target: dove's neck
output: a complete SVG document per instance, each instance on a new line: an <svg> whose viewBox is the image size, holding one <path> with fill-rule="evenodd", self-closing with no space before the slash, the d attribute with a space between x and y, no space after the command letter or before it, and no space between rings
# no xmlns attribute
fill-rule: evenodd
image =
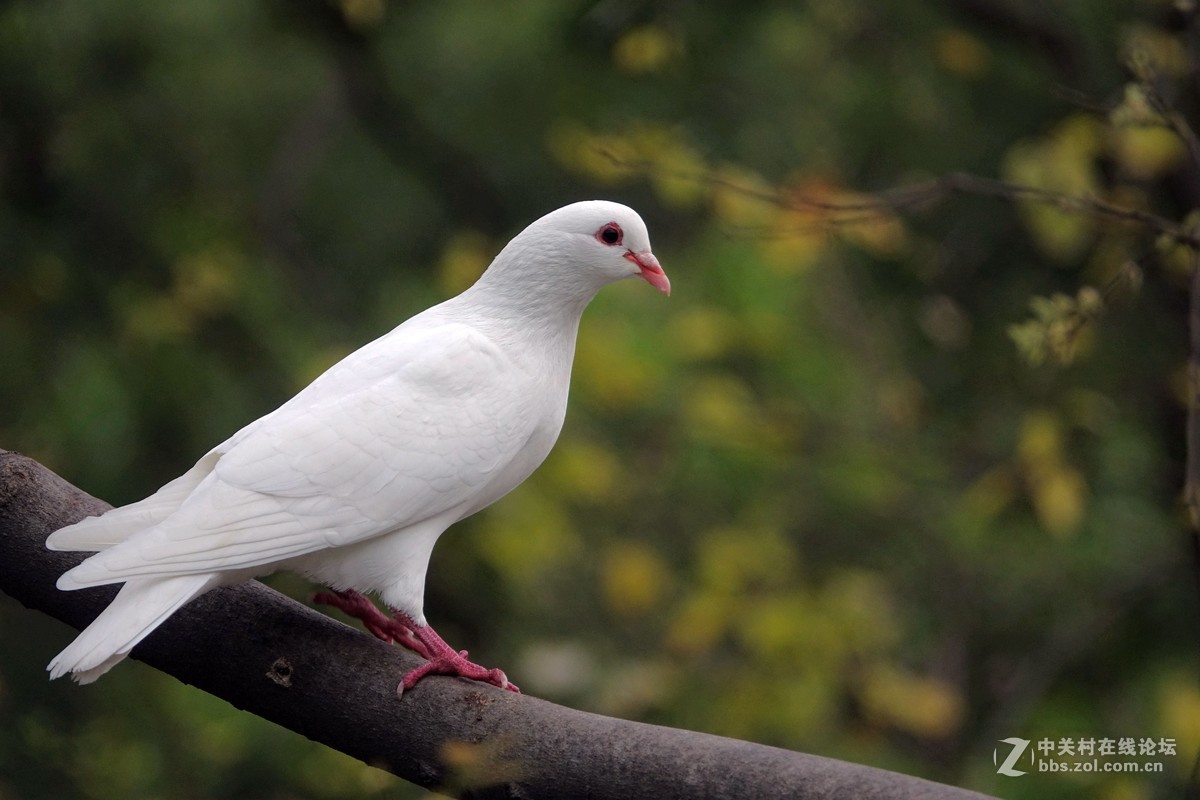
<svg viewBox="0 0 1200 800"><path fill-rule="evenodd" d="M505 354L510 362L545 392L560 417L564 414L574 358L578 328L583 304L568 313L563 308L555 311L536 306L520 308L515 312L502 295L494 295L480 287L466 291L438 307L443 317L466 324L485 336Z"/></svg>
<svg viewBox="0 0 1200 800"><path fill-rule="evenodd" d="M455 312L469 315L471 323L499 341L518 343L538 349L565 347L572 353L580 319L584 309L602 286L570 265L567 255L549 242L534 243L529 247L515 239L497 257L474 285L447 304Z"/></svg>
<svg viewBox="0 0 1200 800"><path fill-rule="evenodd" d="M490 285L482 280L475 286L445 304L445 311L480 331L530 370L569 373L573 359L577 333L583 310L591 298L565 297L554 300L528 292L524 294L512 292L507 287Z"/></svg>
<svg viewBox="0 0 1200 800"><path fill-rule="evenodd" d="M566 287L544 284L535 286L517 285L498 280L491 280L486 273L477 283L457 298L484 316L494 319L497 324L539 329L555 329L577 325L584 310L596 293L596 289L578 286Z"/></svg>

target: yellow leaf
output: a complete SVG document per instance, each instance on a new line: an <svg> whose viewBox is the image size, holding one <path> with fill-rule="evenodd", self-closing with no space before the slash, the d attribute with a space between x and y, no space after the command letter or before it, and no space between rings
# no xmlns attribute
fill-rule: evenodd
<svg viewBox="0 0 1200 800"><path fill-rule="evenodd" d="M995 517L1009 505L1015 497L1017 488L1014 484L1014 479L1009 469L1005 467L997 467L982 475L967 489L962 498L962 505L965 513L976 520L987 521Z"/></svg>
<svg viewBox="0 0 1200 800"><path fill-rule="evenodd" d="M552 481L568 496L581 500L597 503L612 499L619 493L624 475L620 460L611 450L601 445L572 437L562 437L542 470L547 478Z"/></svg>
<svg viewBox="0 0 1200 800"><path fill-rule="evenodd" d="M1133 126L1124 126L1113 130L1113 149L1117 160L1132 177L1139 179L1151 179L1174 169L1184 158L1186 150L1176 134L1165 127Z"/></svg>
<svg viewBox="0 0 1200 800"><path fill-rule="evenodd" d="M797 557L795 546L778 530L772 527L747 528L735 526L721 526L708 531L700 537L697 550L698 581L706 588L719 593L734 594L752 585L765 586L784 586L794 579Z"/></svg>
<svg viewBox="0 0 1200 800"><path fill-rule="evenodd" d="M1018 441L1018 455L1027 468L1037 470L1059 461L1062 453L1063 432L1059 418L1053 413L1041 410L1027 412L1022 421Z"/></svg>
<svg viewBox="0 0 1200 800"><path fill-rule="evenodd" d="M467 230L456 233L451 237L443 250L436 271L438 285L443 293L451 295L458 294L474 283L490 263L492 251L488 238L479 232Z"/></svg>
<svg viewBox="0 0 1200 800"><path fill-rule="evenodd" d="M383 21L386 11L384 0L341 0L340 5L344 17L351 27L362 29L374 27Z"/></svg>
<svg viewBox="0 0 1200 800"><path fill-rule="evenodd" d="M715 647L727 630L732 619L737 612L736 604L731 598L705 592L688 598L676 612L666 632L666 647L673 652L688 654L702 654L710 651Z"/></svg>
<svg viewBox="0 0 1200 800"><path fill-rule="evenodd" d="M614 185L635 176L639 156L637 150L626 137L620 135L594 133L582 124L572 121L560 121L551 125L547 137L547 146L552 156L563 166L605 184Z"/></svg>
<svg viewBox="0 0 1200 800"><path fill-rule="evenodd" d="M1193 768L1194 754L1200 751L1200 689L1196 688L1194 676L1191 672L1177 672L1164 678L1159 688L1158 713L1161 724L1162 737L1176 739L1176 752L1181 756L1170 760L1180 776L1187 776Z"/></svg>
<svg viewBox="0 0 1200 800"><path fill-rule="evenodd" d="M1108 782L1097 788L1100 793L1096 796L1096 800L1152 800L1151 788L1148 784L1121 776L1113 778Z"/></svg>
<svg viewBox="0 0 1200 800"><path fill-rule="evenodd" d="M757 658L780 659L790 661L802 657L807 653L819 653L827 657L830 648L822 647L823 642L814 640L813 632L820 627L816 612L801 594L793 593L788 595L759 598L747 606L738 630L740 637Z"/></svg>
<svg viewBox="0 0 1200 800"><path fill-rule="evenodd" d="M613 48L613 59L617 68L623 72L635 75L647 74L660 71L682 51L682 44L677 38L661 26L653 24L644 24L630 29L617 40Z"/></svg>
<svg viewBox="0 0 1200 800"><path fill-rule="evenodd" d="M1171 130L1168 122L1154 106L1141 84L1131 83L1126 86L1122 103L1110 115L1111 128L1110 147L1119 163L1132 177L1143 180L1153 178L1174 168L1186 156L1186 149L1176 133Z"/></svg>
<svg viewBox="0 0 1200 800"><path fill-rule="evenodd" d="M610 409L624 408L635 405L644 406L648 398L657 393L662 374L661 370L654 369L651 363L634 352L627 327L603 318L593 318L581 330L578 337L574 371L579 391L588 395L596 402Z"/></svg>
<svg viewBox="0 0 1200 800"><path fill-rule="evenodd" d="M547 146L552 156L562 165L603 183L615 184L640 175L646 176L660 197L671 206L694 207L707 197L712 183L710 172L702 157L689 142L685 131L680 127L640 122L628 126L620 131L596 132L575 121L559 121L551 126L547 139Z"/></svg>
<svg viewBox="0 0 1200 800"><path fill-rule="evenodd" d="M774 435L749 387L740 379L728 374L715 374L698 378L689 387L680 406L681 416L691 434L699 440L733 448L753 448L767 445Z"/></svg>
<svg viewBox="0 0 1200 800"><path fill-rule="evenodd" d="M1018 456L1024 469L1030 497L1040 524L1049 532L1057 536L1066 536L1075 533L1082 523L1086 509L1087 484L1082 474L1065 463L1064 452L1064 432L1058 416L1044 411L1032 411L1024 417L1018 441Z"/></svg>
<svg viewBox="0 0 1200 800"><path fill-rule="evenodd" d="M696 306L672 317L668 325L668 335L672 343L672 351L684 360L706 360L719 358L729 353L736 342L739 329L737 321L725 310L715 307Z"/></svg>
<svg viewBox="0 0 1200 800"><path fill-rule="evenodd" d="M865 569L845 568L831 575L819 592L818 618L828 620L835 640L844 657L855 655L861 656L867 653L889 647L901 637L901 624L897 617L886 582L880 574Z"/></svg>
<svg viewBox="0 0 1200 800"><path fill-rule="evenodd" d="M1051 148L1064 158L1059 167L1059 177L1067 184L1072 184L1078 190L1095 184L1094 159L1102 149L1103 124L1088 113L1078 113L1066 117L1051 130L1048 141ZM1068 185L1063 188L1072 188Z"/></svg>
<svg viewBox="0 0 1200 800"><path fill-rule="evenodd" d="M601 581L606 604L616 613L625 616L635 616L646 612L658 605L670 581L671 575L669 567L655 549L643 542L626 541L611 545L603 555L600 566Z"/></svg>
<svg viewBox="0 0 1200 800"><path fill-rule="evenodd" d="M521 492L512 493L480 519L478 545L481 555L500 573L520 584L531 584L579 551L579 538L563 508L549 497L536 491L527 484Z"/></svg>
<svg viewBox="0 0 1200 800"><path fill-rule="evenodd" d="M1085 513L1086 483L1082 475L1075 470L1057 464L1035 476L1030 477L1032 497L1036 514L1042 526L1052 534L1062 537L1074 534L1082 523Z"/></svg>
<svg viewBox="0 0 1200 800"><path fill-rule="evenodd" d="M1069 364L1089 350L1093 341L1094 321L1104 310L1103 295L1093 287L1085 286L1073 297L1060 293L1047 297L1033 297L1029 304L1036 318L1008 327L1008 333L1024 357L1033 365L1039 365L1050 356L1059 364Z"/></svg>
<svg viewBox="0 0 1200 800"><path fill-rule="evenodd" d="M859 689L859 699L866 713L878 723L888 725L925 739L944 739L954 735L960 729L964 717L965 705L961 692L947 682L938 679L911 674L886 664L878 664L866 671Z"/></svg>
<svg viewBox="0 0 1200 800"><path fill-rule="evenodd" d="M196 315L193 309L185 304L178 302L173 296L154 295L140 299L132 304L124 320L125 327L124 334L135 341L145 343L176 341L191 333L196 323Z"/></svg>
<svg viewBox="0 0 1200 800"><path fill-rule="evenodd" d="M714 179L712 199L714 211L717 217L727 223L738 226L768 230L777 217L779 204L774 200L775 192L772 186L756 173L745 168L728 166L719 170Z"/></svg>
<svg viewBox="0 0 1200 800"><path fill-rule="evenodd" d="M768 679L750 670L744 670L722 685L717 685L708 710L711 718L703 728L728 736L747 738L755 736L784 740L789 738L818 736L837 724L839 687L835 676L827 672L808 668L804 665L794 663Z"/></svg>
<svg viewBox="0 0 1200 800"><path fill-rule="evenodd" d="M1013 341L1019 352L1031 366L1039 366L1044 363L1047 355L1046 333L1044 324L1036 320L1029 320L1023 323L1010 325L1007 329L1007 334Z"/></svg>
<svg viewBox="0 0 1200 800"><path fill-rule="evenodd" d="M935 54L939 63L949 71L967 78L976 78L986 73L990 65L991 58L989 49L981 40L960 29L944 30L938 37L935 44Z"/></svg>
<svg viewBox="0 0 1200 800"><path fill-rule="evenodd" d="M1123 53L1126 61L1148 78L1158 76L1182 77L1192 69L1192 60L1182 37L1176 33L1142 24L1133 24L1127 29L1122 44Z"/></svg>
<svg viewBox="0 0 1200 800"><path fill-rule="evenodd" d="M237 288L237 276L244 268L237 252L232 248L217 245L182 257L172 265L174 284L172 289L173 301L198 315L211 313L226 305L235 296Z"/></svg>
<svg viewBox="0 0 1200 800"><path fill-rule="evenodd" d="M665 202L673 206L689 208L698 204L707 197L709 190L708 179L708 168L703 159L690 145L681 140L676 140L656 154L654 160L654 167L650 177L656 191Z"/></svg>
<svg viewBox="0 0 1200 800"><path fill-rule="evenodd" d="M780 273L787 274L801 272L817 264L829 245L830 239L823 221L816 220L811 212L788 209L781 209L774 217L772 224L760 247L764 259Z"/></svg>
<svg viewBox="0 0 1200 800"><path fill-rule="evenodd" d="M894 257L900 255L906 248L908 243L907 230L899 218L893 215L880 212L871 214L862 220L841 225L839 229L848 240L859 245L870 252L883 257Z"/></svg>
<svg viewBox="0 0 1200 800"><path fill-rule="evenodd" d="M1044 137L1017 142L1007 153L1002 168L1003 176L1011 182L1075 196L1093 196L1099 193L1100 182L1096 170L1096 160L1101 147L1103 130L1100 122L1088 116L1077 114L1067 118ZM1050 257L1063 261L1075 258L1092 239L1095 229L1095 222L1087 215L1061 209L1043 200L1029 200L1018 204L1022 217L1038 244Z"/></svg>

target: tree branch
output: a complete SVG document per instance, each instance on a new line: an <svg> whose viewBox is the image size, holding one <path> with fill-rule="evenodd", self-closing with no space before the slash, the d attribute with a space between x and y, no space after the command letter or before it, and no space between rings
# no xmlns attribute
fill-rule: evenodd
<svg viewBox="0 0 1200 800"><path fill-rule="evenodd" d="M1160 89L1156 76L1149 62L1143 57L1137 59L1132 67L1139 80L1138 82L1152 110L1160 116L1167 128L1173 132L1186 148L1192 168L1200 168L1200 139L1182 114Z"/></svg>
<svg viewBox="0 0 1200 800"><path fill-rule="evenodd" d="M1188 378L1188 400L1186 426L1186 460L1184 498L1194 535L1200 536L1200 254L1193 254L1188 307L1189 339Z"/></svg>
<svg viewBox="0 0 1200 800"><path fill-rule="evenodd" d="M244 709L422 786L452 791L464 797L597 798L747 797L764 798L923 798L927 800L966 800L984 795L872 768L711 735L597 716L459 679L431 677L397 700L394 689L400 675L416 663L416 657L318 613L257 582L212 591L183 608L133 651L135 658ZM80 628L92 620L114 595L114 587L60 593L53 585L59 575L82 559L80 554L49 552L42 544L50 531L110 507L24 456L0 449L0 589L26 605Z"/></svg>
<svg viewBox="0 0 1200 800"><path fill-rule="evenodd" d="M1189 248L1200 249L1200 236L1190 227L1150 212L1115 204L1096 197L1068 193L960 172L951 173L923 182L887 188L873 193L847 192L853 199L831 199L797 190L752 187L729 180L709 171L684 171L661 167L651 160L626 158L603 148L600 153L617 167L633 172L695 182L701 185L717 186L784 209L813 214L812 227L822 229L858 224L890 214L924 208L941 203L952 195L961 194L1002 199L1012 202L1027 201L1045 204L1065 212L1139 226Z"/></svg>

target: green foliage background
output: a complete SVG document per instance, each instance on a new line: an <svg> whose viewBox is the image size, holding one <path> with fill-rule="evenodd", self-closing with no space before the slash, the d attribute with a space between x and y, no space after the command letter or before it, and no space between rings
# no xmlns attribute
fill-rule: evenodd
<svg viewBox="0 0 1200 800"><path fill-rule="evenodd" d="M638 207L676 290L669 301L633 282L606 290L585 316L566 431L544 468L511 497L448 533L433 558L426 609L444 637L507 672L530 693L594 711L724 734L900 770L1011 797L1178 797L1200 749L1195 572L1179 499L1184 451L1187 261L1134 228L961 195L918 213L848 223L814 206L782 208L761 193L830 201L963 169L1067 191L1102 194L1178 219L1197 201L1195 169L1160 124L1123 125L1139 108L1126 63L1143 50L1166 81L1191 71L1180 15L1166 2L829 0L708 4L542 0L416 4L381 0L147 3L10 0L0 6L0 440L116 505L144 497L243 424L274 408L337 358L468 283L512 232L557 205L597 196ZM129 662L92 688L46 682L43 666L73 633L5 598L0 601L0 798L416 797L416 789ZM992 750L1008 737L1174 737L1180 750L1161 775L997 776ZM1103 318L1063 329L1106 288ZM273 585L302 598L310 587L283 575ZM1145 281L1121 280L1133 260Z"/></svg>

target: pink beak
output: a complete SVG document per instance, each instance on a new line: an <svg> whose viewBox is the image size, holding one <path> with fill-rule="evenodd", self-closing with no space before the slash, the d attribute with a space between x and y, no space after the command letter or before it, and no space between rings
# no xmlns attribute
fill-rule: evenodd
<svg viewBox="0 0 1200 800"><path fill-rule="evenodd" d="M657 259L651 251L647 250L639 253L628 251L623 256L637 265L641 271L642 277L649 283L660 291L669 296L671 288L669 280Z"/></svg>

